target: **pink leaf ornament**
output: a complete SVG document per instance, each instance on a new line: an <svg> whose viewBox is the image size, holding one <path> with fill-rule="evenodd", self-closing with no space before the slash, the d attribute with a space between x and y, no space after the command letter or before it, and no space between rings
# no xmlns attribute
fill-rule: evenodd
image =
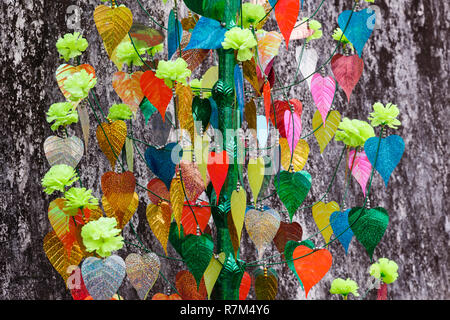
<svg viewBox="0 0 450 320"><path fill-rule="evenodd" d="M353 161L355 155L355 150L351 150L349 153L349 157L348 168L352 170L352 174L360 185L363 191L364 197L366 192L366 186L370 176L372 166L367 156L364 151L360 151L356 153L356 157L353 163ZM352 163L354 168L352 169Z"/></svg>
<svg viewBox="0 0 450 320"><path fill-rule="evenodd" d="M302 130L302 126L301 119L298 115L298 114L294 112L292 114L290 110L286 110L284 114L284 121L286 133L286 137L288 142L291 154L292 154L300 138L300 135Z"/></svg>
<svg viewBox="0 0 450 320"><path fill-rule="evenodd" d="M317 73L312 76L311 85L311 91L313 99L322 117L323 123L325 125L327 115L331 107L333 100L335 92L336 85L334 79L331 77L323 77Z"/></svg>

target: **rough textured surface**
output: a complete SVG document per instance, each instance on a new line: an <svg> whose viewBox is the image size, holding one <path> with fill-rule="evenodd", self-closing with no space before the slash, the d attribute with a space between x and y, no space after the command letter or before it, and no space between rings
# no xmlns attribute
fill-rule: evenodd
<svg viewBox="0 0 450 320"><path fill-rule="evenodd" d="M445 126L449 122L448 95L449 59L448 55L449 5L446 1L411 0L407 1L376 1L382 16L381 29L375 30L364 50L364 73L348 104L341 89L333 106L343 114L352 118L365 119L373 103L377 101L396 103L401 110L402 127L396 132L405 139L406 151L386 189L379 175L375 174L371 206L383 206L390 213L390 223L386 233L374 254L375 258L386 257L397 261L400 267L398 281L388 288L389 299L449 299L448 254L450 224L448 212L448 134ZM92 13L99 1L2 0L0 13L2 21L0 59L2 66L0 88L3 106L2 136L0 158L1 173L0 188L0 299L71 299L61 277L52 268L42 249L42 239L51 229L47 216L47 208L52 199L41 191L40 180L49 167L43 151L42 142L52 133L44 115L50 104L63 100L55 80L54 72L61 62L54 45L58 37L69 31L65 20L71 16L65 12L70 5L79 5L82 9L81 27L91 44L81 60L95 66L99 80L95 90L105 113L109 105L120 102L110 84L115 67L107 58L94 25ZM311 290L308 299L337 299L328 293L331 280L336 277L353 278L364 291L368 277L369 258L360 244L353 238L347 257L339 244L332 244L329 248L333 256L333 266L322 282ZM312 135L307 139L312 149L306 168L313 176L313 188L305 203L311 203L320 197L326 188L342 145L333 141L321 156L315 139ZM100 197L100 175L109 170L109 164L95 142L95 118L90 111L92 130L89 151L80 164L83 182ZM139 138L151 144L162 145L167 140L168 127L156 115L146 127L140 114L134 128ZM351 7L351 1L327 0L315 17L322 22L324 34L329 35L336 26L338 12ZM139 188L140 206L132 221L146 246L162 254L162 249L151 233L145 218L146 194ZM280 277L278 299L304 299L304 294L293 275L285 265L275 267ZM288 54L283 47L275 63L282 83L291 83L295 68L294 46L302 44L294 41ZM303 121L304 132L311 129L311 119L315 108L306 84L302 83L287 92L290 97L302 99L304 104ZM166 23L172 0L164 7L159 0L141 1L157 21ZM295 220L301 223L305 238L318 231L309 209L296 214ZM333 50L335 44L331 37L325 36L313 44L320 54L319 63L325 61ZM344 168L341 164L338 178L330 193L329 200L342 200L344 185ZM177 262L162 259L161 270L170 281L183 266ZM348 207L361 204L363 198L358 184L353 180L346 203ZM151 177L151 173L137 157L135 170L137 179L143 186ZM247 261L255 260L255 247L244 233L242 258ZM148 21L136 1L124 1L139 21ZM119 293L127 299L138 298L135 291L126 280ZM160 277L151 292L165 292L167 285ZM69 133L82 137L80 125L72 125ZM266 203L278 208L283 207L275 195ZM313 1L305 1L305 13L314 13ZM128 252L137 252L135 248L127 246L118 253L125 258ZM129 240L134 239L127 225L124 236ZM323 244L323 238L319 235L314 238L317 244ZM266 29L276 29L273 18ZM366 298L374 299L377 293L373 290ZM212 55L206 63L215 63ZM187 15L183 5L180 14ZM177 256L171 248L168 255Z"/></svg>

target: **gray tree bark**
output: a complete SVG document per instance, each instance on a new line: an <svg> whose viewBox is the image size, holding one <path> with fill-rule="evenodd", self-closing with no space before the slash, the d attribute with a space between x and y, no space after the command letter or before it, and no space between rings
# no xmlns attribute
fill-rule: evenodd
<svg viewBox="0 0 450 320"><path fill-rule="evenodd" d="M365 120L374 102L393 102L399 106L402 125L396 133L405 138L406 150L387 187L376 172L370 201L372 205L386 207L390 217L388 229L374 253L374 258L386 257L399 263L399 280L388 287L389 299L449 299L448 254L450 224L448 212L448 136L446 125L450 120L448 87L449 65L448 52L449 4L445 1L410 0L406 1L376 1L382 17L380 29L375 30L364 49L364 72L348 104L342 91L338 91L334 106L344 116ZM43 151L43 142L52 132L45 118L45 112L52 103L64 101L53 74L63 60L59 59L55 44L59 36L72 31L67 24L69 6L76 5L82 9L81 27L89 43L88 50L82 55L82 62L91 64L97 71L98 83L95 89L105 113L110 105L121 101L110 85L115 66L108 60L92 18L93 11L100 1L61 0L57 1L31 0L2 0L1 7L0 87L3 115L0 160L1 171L0 190L0 299L71 299L62 279L49 262L43 250L43 238L51 229L47 215L48 205L53 198L44 194L39 182L49 167ZM363 294L369 274L367 270L371 263L363 247L353 238L347 257L339 244L334 243L329 248L333 256L333 266L320 283L311 290L308 299L338 299L328 293L332 279L350 277L358 282ZM342 145L332 141L321 156L315 137L307 138L312 151L305 169L313 176L313 187L305 203L314 203L325 191ZM100 176L110 170L108 162L98 147L95 136L96 121L90 112L91 130L89 149L79 165L83 184L94 190L96 197L101 197ZM335 44L330 36L337 24L337 17L340 12L351 8L352 1L327 0L314 18L323 23L324 37L312 44L320 54L319 63L330 56ZM134 130L139 138L151 144L161 146L167 142L169 128L155 115L147 126L139 113ZM162 253L162 248L151 233L145 217L145 210L148 199L145 191L138 189L140 200L139 208L132 221L147 247ZM291 271L284 265L275 266L279 276L279 290L276 299L304 299L304 294ZM281 83L292 83L296 65L294 46L302 44L294 40L288 53L283 43L275 64ZM302 83L289 91L289 97L302 99L304 132L311 130L311 121L315 108L306 84ZM166 24L172 1L164 5L158 0L141 1L156 21ZM294 219L302 225L305 238L318 231L309 209L297 213ZM342 199L344 186L344 168L343 163L328 199L338 201ZM352 180L346 203L348 207L361 205L363 197L359 186ZM186 266L169 260L162 260L162 273L173 282L177 272ZM135 175L140 184L146 185L152 175L143 162L136 158ZM255 248L244 231L241 257L247 261L256 260ZM135 21L149 21L135 0L122 1L132 10ZM126 279L118 292L126 299L137 299L137 294ZM166 291L167 284L159 277L150 295ZM305 15L314 13L318 1L306 0L304 9ZM275 208L284 208L276 195L265 202ZM137 252L134 247L126 246L117 253L125 258L128 253ZM80 125L71 125L68 133L82 137ZM264 29L278 30L273 16ZM134 239L127 225L124 232L125 238ZM318 245L323 244L323 238L319 235L313 238ZM373 299L376 293L372 290L366 298ZM204 65L214 64L212 55ZM182 5L181 16L186 16L186 8ZM176 256L175 251L170 248L169 255ZM198 77L205 67L193 74ZM249 298L255 298L253 288ZM332 73L328 64L325 71Z"/></svg>

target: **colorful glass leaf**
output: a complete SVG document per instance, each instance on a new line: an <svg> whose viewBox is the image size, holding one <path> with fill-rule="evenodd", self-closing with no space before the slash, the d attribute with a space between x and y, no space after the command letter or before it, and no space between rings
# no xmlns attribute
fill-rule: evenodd
<svg viewBox="0 0 450 320"><path fill-rule="evenodd" d="M257 300L275 300L276 295L278 291L278 277L275 270L271 269L267 269L267 276L262 269L257 269L254 274L255 278L255 294Z"/></svg>
<svg viewBox="0 0 450 320"><path fill-rule="evenodd" d="M132 200L129 205L125 211L121 211L120 209L114 209L109 203L105 196L102 197L102 202L103 208L107 217L114 217L117 221L117 228L123 229L128 222L130 221L137 209L139 204L139 199L138 195L135 191Z"/></svg>
<svg viewBox="0 0 450 320"><path fill-rule="evenodd" d="M144 156L148 167L157 177L163 181L169 191L173 176L174 178L176 163L173 161L181 159L182 153L181 155L182 150L181 149L178 155L178 159L172 159L173 149L179 146L177 143L170 143L162 148L158 148L151 146L146 149Z"/></svg>
<svg viewBox="0 0 450 320"><path fill-rule="evenodd" d="M218 278L224 264L226 256L224 252L223 252L219 254L217 258L216 257L212 257L209 264L204 273L204 279L206 290L208 294L208 299L210 299L211 293Z"/></svg>
<svg viewBox="0 0 450 320"><path fill-rule="evenodd" d="M306 140L300 139L297 144L292 157L292 164L294 168L294 171L301 171L306 164L309 154L310 148ZM279 138L279 142L281 150L281 164L285 170L289 170L291 162L291 154L288 141L286 138Z"/></svg>
<svg viewBox="0 0 450 320"><path fill-rule="evenodd" d="M195 28L193 29L192 34L190 41L185 50L198 49L218 49L222 48L222 43L225 38L225 34L227 30L221 26L220 22L215 20L204 17L201 17L196 24Z"/></svg>

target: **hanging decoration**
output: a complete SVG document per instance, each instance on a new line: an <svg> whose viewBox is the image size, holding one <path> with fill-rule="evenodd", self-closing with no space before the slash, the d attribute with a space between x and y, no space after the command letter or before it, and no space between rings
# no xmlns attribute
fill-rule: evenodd
<svg viewBox="0 0 450 320"><path fill-rule="evenodd" d="M401 106L376 101L370 111L363 103L360 107L365 119L354 119L339 97L339 87L344 91L348 104L364 71L363 49L374 31L375 12L357 0L351 11L347 6L331 27L329 21L313 20L322 6L305 1L311 16L306 15L301 0L255 1L243 3L237 0L162 0L169 13L161 23L157 21L144 3L139 6L152 22L133 21L133 12L125 5L112 0L110 5L100 4L95 8L91 21L96 27L108 58L118 69L108 75L105 68L98 72L86 60L85 50L94 47L78 31L64 35L55 43L61 61L55 64L55 76L61 100L51 104L45 116L53 134L41 142L50 167L41 180L43 191L49 197L48 218L50 228L43 240L44 252L75 300L122 300L121 285L129 281L140 299L165 300L248 299L251 291L258 300L275 300L285 272L277 273L277 265L287 266L297 279L295 283L307 296L315 285L327 286L328 293L360 299L358 282L349 278L324 279L334 262L347 255L353 236L362 246L353 241L352 258L366 251L372 261L381 255L385 245L382 240L389 223L389 211L368 201L377 188L378 171L386 187L405 151L405 141L398 135L385 132L398 129ZM88 190L85 166L96 162L88 148L91 126L95 126L97 143L112 168L100 173L100 190ZM369 269L368 276L379 282L378 299L387 299L387 287L398 278L398 264L380 257ZM94 87L107 78L118 101L111 101L106 114L101 103L111 92L103 92L100 100ZM247 236L257 249L257 260L250 262L248 250L241 250ZM169 129L158 146L151 137L162 130L146 127L151 117L151 125ZM141 203L145 205L147 222L136 227L135 215ZM337 40L334 51L315 45L323 36ZM337 146L343 147L334 169L325 162ZM140 232L152 234L159 243L149 249L141 239ZM182 267L173 279L164 275L174 260ZM282 41L295 57L291 63L282 63L289 55L279 53ZM354 177L363 191L351 193L350 182ZM294 75L294 83L283 83L286 73ZM321 180L330 181L325 190L317 190ZM155 292L161 281L168 292ZM137 134L144 126L150 135ZM149 170L140 173L142 160ZM337 241L345 250L333 250ZM336 181L344 181L344 186L336 188ZM272 207L278 197L281 207ZM313 154L320 150L320 160ZM76 289L70 285L79 280Z"/></svg>

